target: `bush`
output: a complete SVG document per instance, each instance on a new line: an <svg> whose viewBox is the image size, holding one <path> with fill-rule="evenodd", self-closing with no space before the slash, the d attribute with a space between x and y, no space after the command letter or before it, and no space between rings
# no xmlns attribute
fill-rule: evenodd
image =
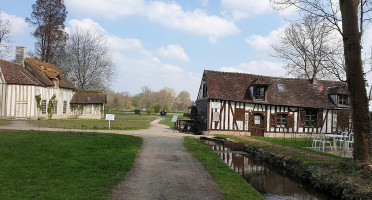
<svg viewBox="0 0 372 200"><path fill-rule="evenodd" d="M136 109L135 111L135 115L136 114L140 115L141 113L142 112L138 109Z"/></svg>
<svg viewBox="0 0 372 200"><path fill-rule="evenodd" d="M147 111L147 115L149 115L153 113L154 111L154 110L150 108L145 111Z"/></svg>
<svg viewBox="0 0 372 200"><path fill-rule="evenodd" d="M160 107L161 106L158 105L154 106L154 111L155 113L159 113L160 111Z"/></svg>

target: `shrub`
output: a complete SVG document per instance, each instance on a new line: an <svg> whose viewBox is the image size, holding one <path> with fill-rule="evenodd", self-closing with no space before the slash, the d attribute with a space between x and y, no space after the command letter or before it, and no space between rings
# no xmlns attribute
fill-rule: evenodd
<svg viewBox="0 0 372 200"><path fill-rule="evenodd" d="M158 105L154 106L154 111L155 113L159 113L160 111L160 107L161 106Z"/></svg>
<svg viewBox="0 0 372 200"><path fill-rule="evenodd" d="M153 113L155 111L153 109L149 108L145 111L147 111L147 115L149 115Z"/></svg>
<svg viewBox="0 0 372 200"><path fill-rule="evenodd" d="M136 114L140 115L141 113L142 112L138 109L136 109L135 111L135 115Z"/></svg>

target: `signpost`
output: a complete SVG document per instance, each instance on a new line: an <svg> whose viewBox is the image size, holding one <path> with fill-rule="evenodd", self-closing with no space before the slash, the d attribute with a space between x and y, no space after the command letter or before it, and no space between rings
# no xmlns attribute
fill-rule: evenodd
<svg viewBox="0 0 372 200"><path fill-rule="evenodd" d="M175 116L174 114L171 120L171 122L177 122L178 116L176 113Z"/></svg>
<svg viewBox="0 0 372 200"><path fill-rule="evenodd" d="M115 115L113 114L106 114L106 120L109 120L109 128L110 130L111 120L115 120Z"/></svg>

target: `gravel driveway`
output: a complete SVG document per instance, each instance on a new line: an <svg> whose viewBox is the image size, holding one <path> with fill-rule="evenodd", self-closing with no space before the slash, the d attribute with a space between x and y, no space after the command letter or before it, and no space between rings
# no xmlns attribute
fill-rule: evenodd
<svg viewBox="0 0 372 200"><path fill-rule="evenodd" d="M151 122L150 129L133 131L107 130L96 130L92 132L98 132L122 134L139 136L143 138L143 145L135 161L134 166L127 174L123 181L120 182L112 192L111 199L136 200L159 199L163 200L170 199L214 199L220 199L220 191L217 185L213 180L209 172L205 170L203 165L189 153L183 145L183 138L185 134L175 132L167 126L159 124L160 118ZM1 129L35 130L56 131L76 131L74 130L58 129L37 127L31 126L24 122L14 122L8 125L0 126Z"/></svg>

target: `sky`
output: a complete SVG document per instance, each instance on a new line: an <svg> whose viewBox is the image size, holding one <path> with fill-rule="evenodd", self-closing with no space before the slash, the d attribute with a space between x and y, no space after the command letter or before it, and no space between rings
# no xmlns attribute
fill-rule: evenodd
<svg viewBox="0 0 372 200"><path fill-rule="evenodd" d="M104 31L111 48L112 58L116 66L117 76L112 80L111 89L117 92L128 92L133 95L141 92L142 87L147 86L155 92L165 87L174 88L177 94L183 90L189 91L192 100L195 100L199 89L201 78L204 70L212 70L234 72L242 72L262 75L288 77L284 68L285 63L270 56L272 52L271 44L276 44L289 22L283 19L297 14L292 10L276 11L270 5L269 0L145 0L65 0L68 15L65 23L67 30L76 26L80 28L95 28ZM35 40L31 34L34 28L25 23L24 19L31 16L33 0L0 0L0 11L4 17L10 20L13 25L12 40L11 46L24 46L33 52Z"/></svg>

